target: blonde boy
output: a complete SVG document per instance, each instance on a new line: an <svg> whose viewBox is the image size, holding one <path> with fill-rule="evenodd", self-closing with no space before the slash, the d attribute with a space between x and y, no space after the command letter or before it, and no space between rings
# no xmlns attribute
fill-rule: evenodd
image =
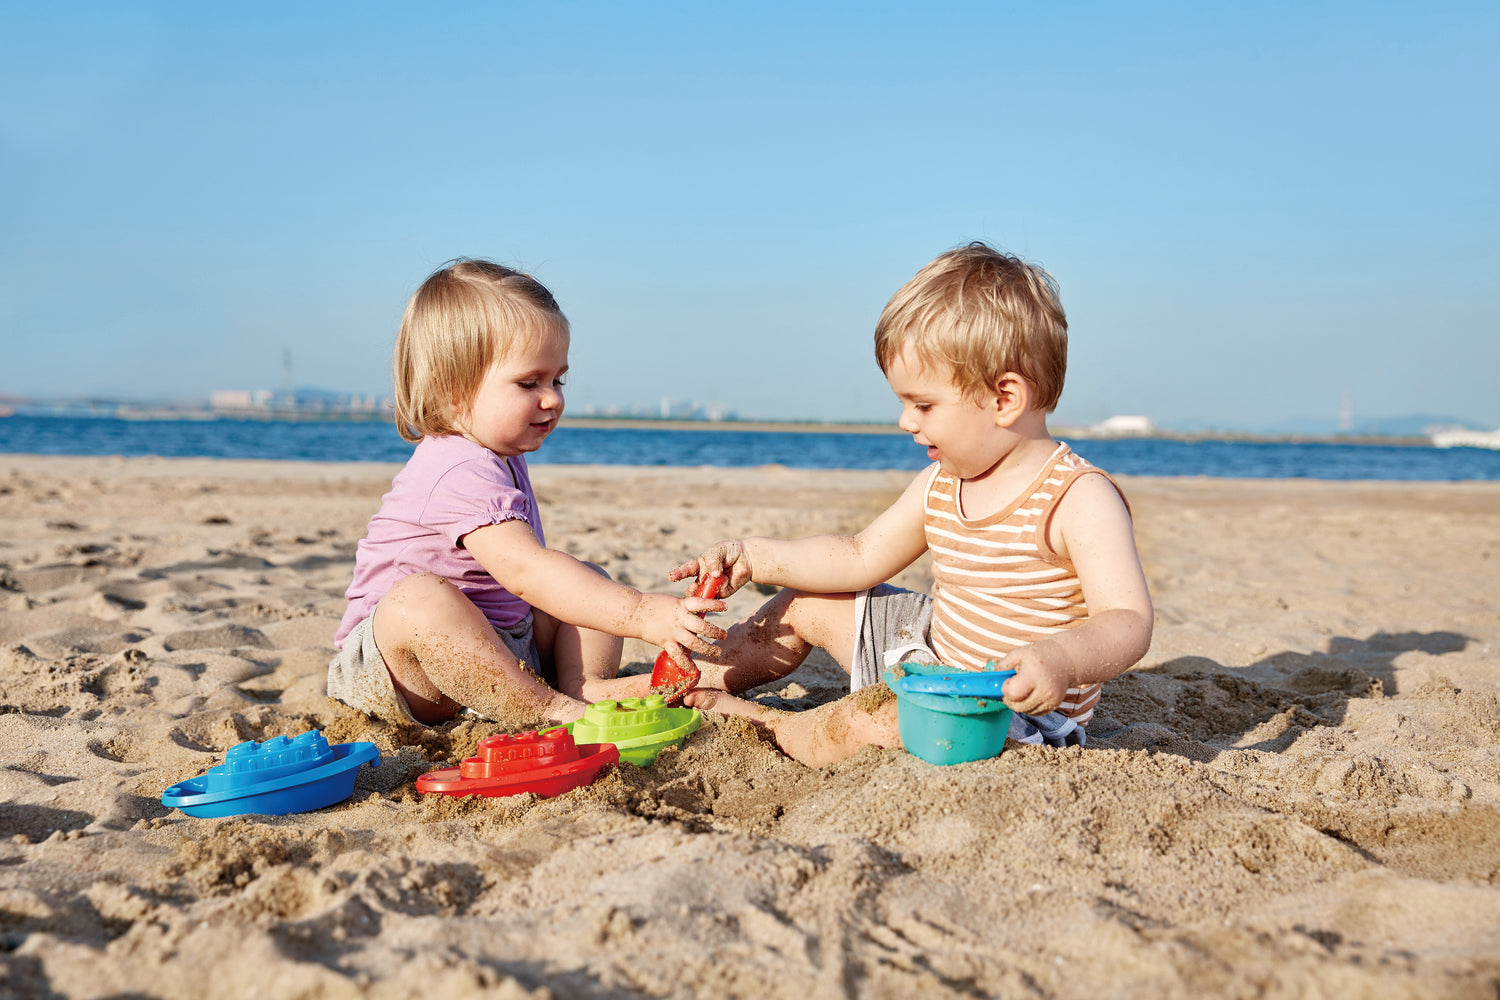
<svg viewBox="0 0 1500 1000"><path fill-rule="evenodd" d="M1129 510L1113 479L1049 436L1046 415L1056 407L1066 370L1067 326L1054 281L1044 271L977 242L939 256L907 282L888 303L875 329L876 358L902 406L899 426L926 448L932 461L895 503L856 536L825 535L794 540L748 538L718 543L672 573L673 579L727 572L729 593L752 581L786 588L721 641L718 663L703 663L705 683L726 693L697 693L695 705L748 716L768 727L786 753L812 766L843 759L864 745L899 746L895 702L872 691L801 713L777 712L731 695L795 670L813 646L824 648L850 673L853 692L878 681L882 667L907 659L978 671L991 663L1017 672L1002 691L1016 714L1011 737L1033 742L1082 743L1103 683L1135 664L1149 647L1154 613L1134 544ZM883 584L927 550L933 554L934 589L931 598Z"/></svg>

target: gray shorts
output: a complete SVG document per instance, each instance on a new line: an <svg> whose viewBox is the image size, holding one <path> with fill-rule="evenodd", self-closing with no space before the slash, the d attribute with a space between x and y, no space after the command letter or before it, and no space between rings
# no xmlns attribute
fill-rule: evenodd
<svg viewBox="0 0 1500 1000"><path fill-rule="evenodd" d="M851 692L882 680L884 670L903 662L940 663L940 659L928 645L933 603L928 595L904 590L888 584L881 584L855 596L856 633L850 681ZM1012 715L1009 738L1027 743L1057 746L1085 745L1087 737L1085 730L1071 719L1056 711L1037 717L1016 713Z"/></svg>
<svg viewBox="0 0 1500 1000"><path fill-rule="evenodd" d="M411 713L406 701L396 689L373 635L372 618L367 618L350 631L338 653L329 664L327 680L328 695L370 715L392 722L422 725ZM496 636L511 653L550 684L555 684L555 678L549 679L540 671L541 659L535 640L533 616L529 613L522 621L508 628L495 627Z"/></svg>
<svg viewBox="0 0 1500 1000"><path fill-rule="evenodd" d="M881 681L885 669L905 661L938 663L940 658L927 646L933 603L928 595L899 588L889 584L881 584L855 595L856 632L850 679L851 692Z"/></svg>

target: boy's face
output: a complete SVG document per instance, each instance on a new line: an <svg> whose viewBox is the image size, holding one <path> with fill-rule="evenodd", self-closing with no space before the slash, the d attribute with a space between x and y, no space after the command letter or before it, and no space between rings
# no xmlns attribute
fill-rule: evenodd
<svg viewBox="0 0 1500 1000"><path fill-rule="evenodd" d="M888 367L887 381L903 405L898 425L927 449L928 459L939 462L944 471L963 479L976 478L994 467L1012 444L1006 431L997 421L998 398L965 396L953 383L948 373L923 368L908 346Z"/></svg>
<svg viewBox="0 0 1500 1000"><path fill-rule="evenodd" d="M509 357L493 364L486 370L473 401L459 423L463 436L500 456L510 456L537 450L556 425L564 409L563 385L568 366L568 336L550 332L537 344L519 349Z"/></svg>

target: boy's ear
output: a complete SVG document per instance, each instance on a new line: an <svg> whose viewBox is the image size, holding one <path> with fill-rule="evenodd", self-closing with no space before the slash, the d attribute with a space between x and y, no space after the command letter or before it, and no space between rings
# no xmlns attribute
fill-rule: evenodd
<svg viewBox="0 0 1500 1000"><path fill-rule="evenodd" d="M1009 427L1030 409L1032 389L1026 379L1014 372L1006 371L993 391L996 402L995 422L998 427Z"/></svg>

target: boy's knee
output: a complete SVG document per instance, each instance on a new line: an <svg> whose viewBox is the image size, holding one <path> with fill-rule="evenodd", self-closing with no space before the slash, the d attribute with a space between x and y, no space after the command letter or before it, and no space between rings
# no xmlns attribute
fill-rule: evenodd
<svg viewBox="0 0 1500 1000"><path fill-rule="evenodd" d="M776 603L782 612L777 616L789 630L806 642L833 651L852 641L854 622L854 593L817 594L783 590L766 607Z"/></svg>

